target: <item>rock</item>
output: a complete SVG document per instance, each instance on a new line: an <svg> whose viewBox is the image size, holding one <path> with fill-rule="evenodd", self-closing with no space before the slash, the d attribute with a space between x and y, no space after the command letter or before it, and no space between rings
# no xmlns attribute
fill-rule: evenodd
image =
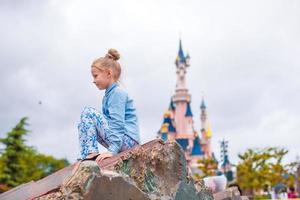
<svg viewBox="0 0 300 200"><path fill-rule="evenodd" d="M194 184L196 189L198 193L199 198L202 200L213 199L212 191L209 187L205 186L204 180L198 180L197 182L196 180Z"/></svg>
<svg viewBox="0 0 300 200"><path fill-rule="evenodd" d="M119 154L111 158L105 160L98 165L93 161L87 161L79 162L73 165L39 181L30 184L25 187L20 187L17 191L1 195L0 198L11 199L37 199L41 200L58 199L81 199L94 200L98 199L113 200L125 199L140 200L172 199L176 200L187 199L214 199L211 190L204 186L203 182L195 182L187 173L186 161L182 150L176 142L167 142L165 143L160 140L155 140ZM28 192L29 188L35 192Z"/></svg>
<svg viewBox="0 0 300 200"><path fill-rule="evenodd" d="M214 194L213 195L215 200L247 200L249 199L245 196L241 196L239 191L237 187L230 187L225 190Z"/></svg>
<svg viewBox="0 0 300 200"><path fill-rule="evenodd" d="M72 176L65 180L65 181L60 188L60 190L52 193L47 194L37 198L37 200L62 199L85 199L89 200L98 199L105 197L105 199L133 199L150 200L136 185L127 175L117 173L113 171L109 171L105 170L101 171L96 163L92 161L85 161L80 164L80 166Z"/></svg>

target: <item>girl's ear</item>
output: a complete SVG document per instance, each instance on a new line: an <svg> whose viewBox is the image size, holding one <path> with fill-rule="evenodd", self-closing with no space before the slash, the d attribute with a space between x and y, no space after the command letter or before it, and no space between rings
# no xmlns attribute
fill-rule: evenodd
<svg viewBox="0 0 300 200"><path fill-rule="evenodd" d="M110 79L113 75L112 69L108 68L110 69L107 69L107 74Z"/></svg>

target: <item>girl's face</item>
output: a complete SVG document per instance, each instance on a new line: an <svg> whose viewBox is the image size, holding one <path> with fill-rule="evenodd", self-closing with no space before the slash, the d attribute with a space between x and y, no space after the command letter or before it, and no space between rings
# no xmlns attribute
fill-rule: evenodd
<svg viewBox="0 0 300 200"><path fill-rule="evenodd" d="M93 67L92 66L91 71L93 78L93 82L97 87L98 89L103 90L108 88L111 83L112 85L113 80L112 79L112 73L110 69L108 69L101 67Z"/></svg>

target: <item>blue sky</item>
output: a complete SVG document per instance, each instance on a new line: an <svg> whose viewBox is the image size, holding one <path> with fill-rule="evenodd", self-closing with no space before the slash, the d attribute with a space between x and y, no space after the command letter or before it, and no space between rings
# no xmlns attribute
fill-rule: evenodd
<svg viewBox="0 0 300 200"><path fill-rule="evenodd" d="M99 92L92 83L90 72L91 62L96 58L104 55L109 47L116 48L121 54L120 62L123 68L122 85L133 99L138 110L142 140L146 142L156 137L156 133L162 123L162 114L168 107L170 96L174 93L176 77L174 63L178 49L178 40L181 35L184 51L188 51L191 57L191 65L187 74L187 85L192 97L192 107L196 129L200 131L200 106L202 94L204 94L208 109L208 116L212 125L214 151L219 159L219 141L223 139L229 140L229 155L232 162L237 162L237 154L242 152L247 148L261 148L269 146L283 147L291 150L286 160L293 161L300 152L300 115L300 81L298 77L300 73L300 2L296 0L287 1L271 0L261 1L257 0L245 1L234 0L222 1L113 1L1 1L0 6L0 82L0 138L4 136L22 117L28 116L31 132L27 139L29 144L34 146L41 152L67 158L72 161L76 158L78 150L77 143L77 125L82 108L87 105L100 108L103 92Z"/></svg>

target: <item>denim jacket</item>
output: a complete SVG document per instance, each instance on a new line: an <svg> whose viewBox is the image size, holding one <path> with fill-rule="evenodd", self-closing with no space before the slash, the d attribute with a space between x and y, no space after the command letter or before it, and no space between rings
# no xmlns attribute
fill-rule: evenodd
<svg viewBox="0 0 300 200"><path fill-rule="evenodd" d="M108 151L114 154L118 153L121 149L123 140L124 133L140 144L140 137L139 130L138 121L135 108L133 104L133 100L129 98L127 93L120 89L117 83L114 83L106 89L105 94L102 101L102 111L108 123L109 131L110 132L106 134L106 138L109 142Z"/></svg>

